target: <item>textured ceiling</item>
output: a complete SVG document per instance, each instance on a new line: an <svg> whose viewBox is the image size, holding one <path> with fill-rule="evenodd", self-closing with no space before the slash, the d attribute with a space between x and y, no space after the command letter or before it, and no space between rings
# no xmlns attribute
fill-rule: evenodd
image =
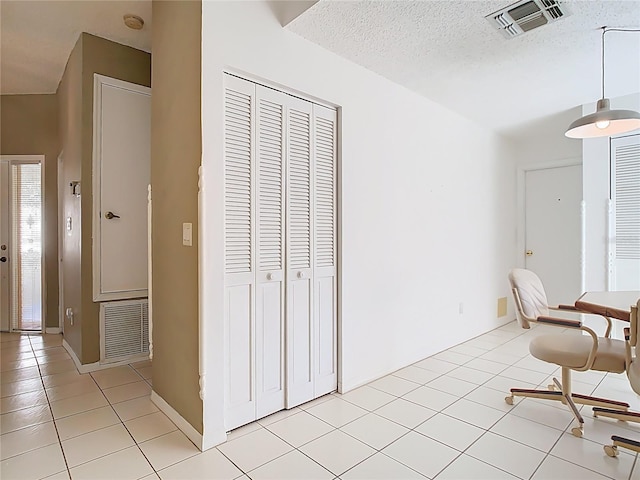
<svg viewBox="0 0 640 480"><path fill-rule="evenodd" d="M563 2L571 14L564 19L512 39L506 39L483 17L510 4L514 1L345 1L321 0L286 27L301 36L489 127L508 134L533 121L597 100L600 96L600 59L601 25L640 28L640 1L573 1ZM613 33L606 33L606 96L614 97L640 91L640 33Z"/></svg>
<svg viewBox="0 0 640 480"><path fill-rule="evenodd" d="M146 51L151 51L151 0L119 1L13 1L1 0L0 5L0 93L5 94L30 93L55 93L70 53L81 32L86 32ZM141 31L130 30L123 24L123 15L129 13L135 14L143 18L146 23Z"/></svg>

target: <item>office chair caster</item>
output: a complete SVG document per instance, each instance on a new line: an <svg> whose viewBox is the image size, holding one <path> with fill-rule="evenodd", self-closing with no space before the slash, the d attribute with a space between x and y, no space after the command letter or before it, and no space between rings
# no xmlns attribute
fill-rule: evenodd
<svg viewBox="0 0 640 480"><path fill-rule="evenodd" d="M606 445L603 447L607 456L612 457L617 457L618 455L618 450L616 446L614 445Z"/></svg>
<svg viewBox="0 0 640 480"><path fill-rule="evenodd" d="M582 438L583 434L583 427L581 426L577 427L573 427L571 430L571 432L575 437L579 438Z"/></svg>
<svg viewBox="0 0 640 480"><path fill-rule="evenodd" d="M512 396L509 396L505 397L505 402L509 405L513 405L514 403L514 397Z"/></svg>

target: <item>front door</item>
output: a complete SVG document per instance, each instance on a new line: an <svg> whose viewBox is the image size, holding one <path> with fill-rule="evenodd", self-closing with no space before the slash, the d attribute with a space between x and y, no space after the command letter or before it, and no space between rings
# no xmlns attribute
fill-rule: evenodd
<svg viewBox="0 0 640 480"><path fill-rule="evenodd" d="M0 158L0 330L5 331L42 331L43 319L42 283L43 279L42 196L42 166L40 157L23 157L17 156Z"/></svg>
<svg viewBox="0 0 640 480"><path fill-rule="evenodd" d="M535 272L542 280L550 304L571 303L581 294L581 222L580 207L582 199L582 165L568 166L527 171L525 183L525 267Z"/></svg>

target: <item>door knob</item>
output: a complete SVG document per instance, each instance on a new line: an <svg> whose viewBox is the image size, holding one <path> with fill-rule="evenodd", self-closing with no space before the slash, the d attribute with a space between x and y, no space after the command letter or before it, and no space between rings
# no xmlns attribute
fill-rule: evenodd
<svg viewBox="0 0 640 480"><path fill-rule="evenodd" d="M273 278L273 274L271 273L267 273L266 278L268 280L272 280Z"/></svg>
<svg viewBox="0 0 640 480"><path fill-rule="evenodd" d="M113 212L109 211L107 213L106 211L105 218L107 219L120 218L120 216L114 214Z"/></svg>
<svg viewBox="0 0 640 480"><path fill-rule="evenodd" d="M533 255L533 251L531 250L527 250L526 252L526 256L531 256Z"/></svg>
<svg viewBox="0 0 640 480"><path fill-rule="evenodd" d="M3 256L4 257L0 257L0 262L4 263L7 262L7 257Z"/></svg>
<svg viewBox="0 0 640 480"><path fill-rule="evenodd" d="M304 272L300 271L297 273L297 277L300 279L304 278L305 274L304 276Z"/></svg>

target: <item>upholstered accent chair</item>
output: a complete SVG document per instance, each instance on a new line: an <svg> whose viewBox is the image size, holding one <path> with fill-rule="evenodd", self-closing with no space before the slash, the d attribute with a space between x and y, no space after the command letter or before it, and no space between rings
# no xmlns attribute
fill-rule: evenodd
<svg viewBox="0 0 640 480"><path fill-rule="evenodd" d="M552 307L548 305L546 293L539 277L530 270L515 268L508 274L515 303L517 320L522 328L528 329L532 323L558 328L557 333L547 333L534 336L529 345L529 350L532 356L542 361L561 366L561 382L554 378L548 389L526 389L512 388L505 401L512 406L515 397L537 398L563 402L573 414L578 424L571 429L574 436L581 437L583 433L584 421L575 404L583 404L619 411L626 411L630 406L626 403L573 393L571 389L571 370L580 371L594 370L621 373L626 370L626 347L624 341L610 338L612 324L611 319L605 317L606 329L603 336L599 336L594 330L584 325L578 316L575 320L550 315L552 310L587 314L571 306Z"/></svg>

